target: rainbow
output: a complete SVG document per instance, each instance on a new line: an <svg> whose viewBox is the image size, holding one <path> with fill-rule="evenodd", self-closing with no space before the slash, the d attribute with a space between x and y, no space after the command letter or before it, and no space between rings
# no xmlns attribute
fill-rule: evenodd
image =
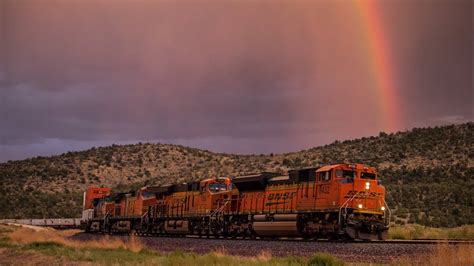
<svg viewBox="0 0 474 266"><path fill-rule="evenodd" d="M355 2L357 13L362 25L361 29L368 45L368 49L366 52L369 58L369 69L375 84L375 98L377 101L379 111L380 109L379 125L383 130L391 132L400 130L402 126L400 118L401 114L400 106L397 91L397 85L395 79L395 73L391 56L391 48L384 31L381 15L377 1L369 0L360 0Z"/></svg>

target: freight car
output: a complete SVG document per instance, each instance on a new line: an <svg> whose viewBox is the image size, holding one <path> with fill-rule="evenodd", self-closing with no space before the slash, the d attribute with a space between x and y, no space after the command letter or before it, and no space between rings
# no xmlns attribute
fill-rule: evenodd
<svg viewBox="0 0 474 266"><path fill-rule="evenodd" d="M117 233L132 233L150 235L187 235L191 234L208 237L234 237L253 238L298 237L309 239L327 238L332 239L343 239L382 240L386 238L390 217L390 211L385 201L385 188L381 185L376 169L360 164L337 164L320 167L292 170L286 175L266 172L247 176L211 178L196 182L173 185L151 186L125 193L112 194L109 188L89 188L84 194L83 228L90 232Z"/></svg>
<svg viewBox="0 0 474 266"><path fill-rule="evenodd" d="M54 218L52 219L4 219L0 220L0 224L14 224L27 225L45 227L51 227L57 229L69 229L80 228L82 224L81 223L82 220L79 218Z"/></svg>

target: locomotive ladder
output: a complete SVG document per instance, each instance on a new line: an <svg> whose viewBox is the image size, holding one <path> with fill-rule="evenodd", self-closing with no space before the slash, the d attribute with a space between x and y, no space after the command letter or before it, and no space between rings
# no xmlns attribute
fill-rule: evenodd
<svg viewBox="0 0 474 266"><path fill-rule="evenodd" d="M385 200L384 201L385 210L383 210L384 212L385 221L385 225L388 226L390 225L391 214L391 210ZM378 200L380 206L381 204L379 199L379 201ZM388 217L387 215L388 212Z"/></svg>
<svg viewBox="0 0 474 266"><path fill-rule="evenodd" d="M103 227L105 228L109 225L109 221L111 214L112 210L109 210L104 216L104 222Z"/></svg>
<svg viewBox="0 0 474 266"><path fill-rule="evenodd" d="M152 209L149 209L141 215L140 220L140 230L144 231L143 230L145 229L147 232L150 226L150 210ZM144 224L145 226L146 224L146 228L144 228ZM151 208L153 208L152 206Z"/></svg>
<svg viewBox="0 0 474 266"><path fill-rule="evenodd" d="M146 211L142 216L141 214L141 220L140 222L141 226L144 222L148 223L149 221L149 211Z"/></svg>
<svg viewBox="0 0 474 266"><path fill-rule="evenodd" d="M230 200L224 200L222 205L220 207L219 204L221 202L218 202L218 206L217 207L209 216L209 232L213 231L212 230L212 222L217 221L219 221L221 217L222 218L224 211L225 207L229 204Z"/></svg>
<svg viewBox="0 0 474 266"><path fill-rule="evenodd" d="M346 200L343 205L339 208L339 212L338 223L341 229L342 225L342 217L344 214L344 218L346 218L347 214L347 208L350 202L352 202L357 196L357 195L361 193L363 191L359 191L356 193L351 197ZM343 211L344 209L344 213L343 215Z"/></svg>

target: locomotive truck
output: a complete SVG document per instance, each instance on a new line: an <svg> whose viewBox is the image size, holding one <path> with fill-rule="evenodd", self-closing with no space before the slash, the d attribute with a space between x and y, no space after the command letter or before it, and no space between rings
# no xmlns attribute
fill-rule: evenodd
<svg viewBox="0 0 474 266"><path fill-rule="evenodd" d="M341 239L382 240L386 239L390 218L390 210L385 201L385 189L381 184L375 168L360 164L336 164L319 167L290 170L288 175L268 172L243 176L207 178L201 181L181 184L144 187L135 191L113 194L110 188L91 187L84 194L83 229L89 232L116 233L133 233L141 235L197 235L201 237L231 237L254 238L299 237L305 239Z"/></svg>

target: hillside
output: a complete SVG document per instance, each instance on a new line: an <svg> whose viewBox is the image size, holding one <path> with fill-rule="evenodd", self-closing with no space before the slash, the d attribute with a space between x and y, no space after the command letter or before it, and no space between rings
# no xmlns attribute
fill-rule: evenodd
<svg viewBox="0 0 474 266"><path fill-rule="evenodd" d="M38 157L21 161L11 161L0 165L0 218L15 218L26 217L31 218L80 216L82 200L82 191L89 186L109 186L119 189L129 189L151 184L177 183L213 176L237 175L263 171L276 171L284 173L287 169L341 162L360 162L379 168L383 182L388 190L388 200L396 215L395 223L417 223L434 226L453 226L465 224L474 224L474 122L464 124L430 128L416 128L410 131L393 134L380 133L379 136L343 141L337 141L332 144L292 153L263 155L237 155L217 153L175 145L141 143L134 145L115 145L78 152L69 152L58 156L48 157Z"/></svg>

